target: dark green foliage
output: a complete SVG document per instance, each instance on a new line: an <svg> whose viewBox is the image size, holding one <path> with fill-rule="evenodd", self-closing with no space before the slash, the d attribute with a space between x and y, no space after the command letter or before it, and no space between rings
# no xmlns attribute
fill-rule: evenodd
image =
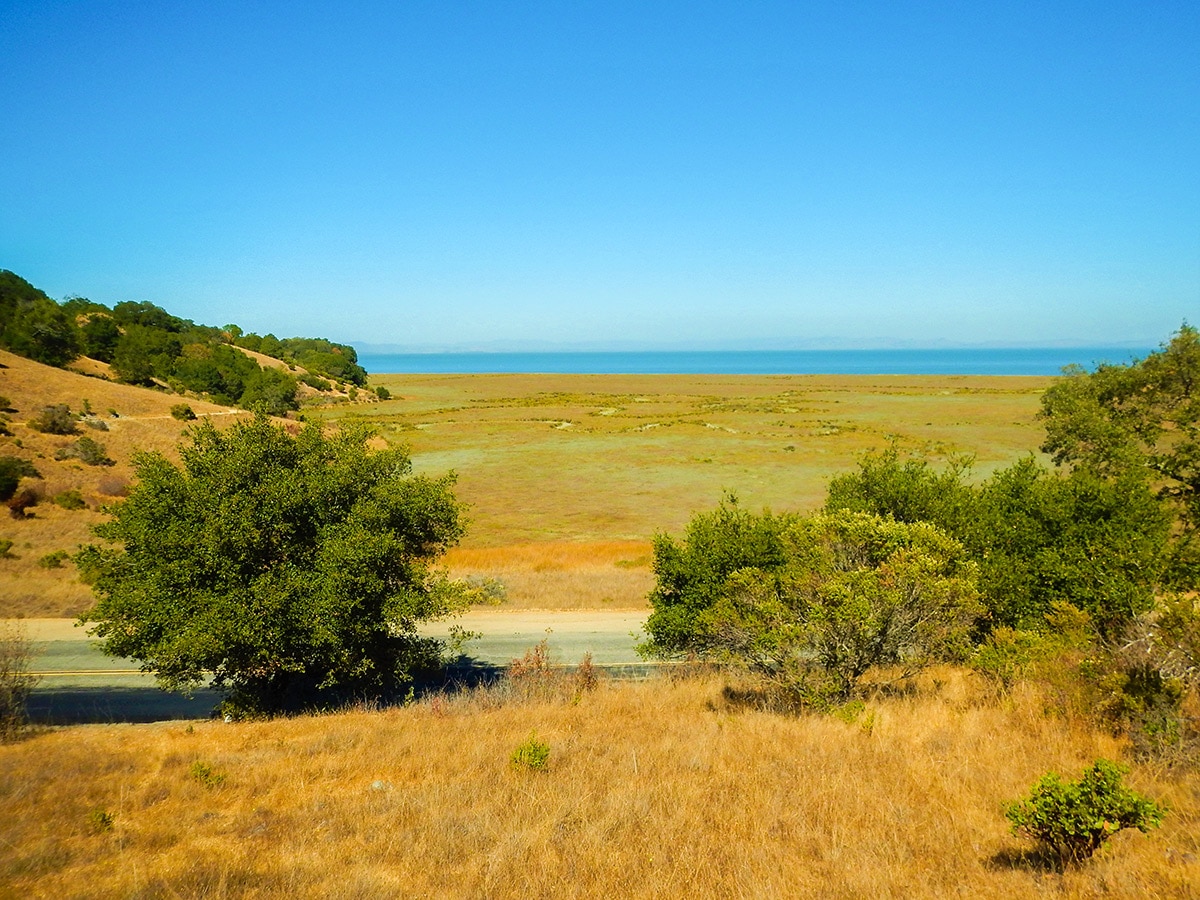
<svg viewBox="0 0 1200 900"><path fill-rule="evenodd" d="M744 666L802 705L825 705L846 700L866 673L874 667L899 665L909 673L935 660L963 655L967 633L980 609L976 601L975 568L957 542L929 523L900 523L864 513L845 512L817 518L750 516L727 501L714 513L695 517L682 547L660 534L655 546L655 569L660 579L651 595L653 611L644 629L651 638L641 649L651 655L667 657L689 654Z"/></svg>
<svg viewBox="0 0 1200 900"><path fill-rule="evenodd" d="M76 489L71 489L57 494L53 499L55 504L67 510L77 510L86 508L87 505L80 491Z"/></svg>
<svg viewBox="0 0 1200 900"><path fill-rule="evenodd" d="M106 314L93 314L80 328L83 352L86 356L105 362L111 363L121 337L121 331L115 319Z"/></svg>
<svg viewBox="0 0 1200 900"><path fill-rule="evenodd" d="M229 341L310 370L310 382L324 391L332 388L328 378L365 386L366 372L358 365L355 348L318 338L290 338L281 341L273 335L244 335L236 325L219 329L184 320L149 302L118 302L112 309L76 296L60 305L12 272L0 269L0 347L47 364L63 366L82 353L110 364L113 374L124 383L147 386L166 383L181 392L188 391L205 394L217 402L280 416L298 408L295 377L283 371L260 367L256 361L229 346ZM2 420L0 433L7 433Z"/></svg>
<svg viewBox="0 0 1200 900"><path fill-rule="evenodd" d="M69 554L65 551L61 550L57 550L43 556L38 561L38 565L44 568L51 569L61 568L63 563L69 558Z"/></svg>
<svg viewBox="0 0 1200 900"><path fill-rule="evenodd" d="M1131 473L1107 479L1083 469L1057 476L1028 458L998 473L978 487L968 483L969 469L962 460L940 473L922 459L901 460L895 448L863 458L858 472L838 477L831 483L826 510L862 510L904 521L931 521L960 540L980 566L980 589L994 626L1040 628L1055 602L1067 602L1089 613L1104 634L1112 633L1150 606L1163 572L1171 518L1145 482Z"/></svg>
<svg viewBox="0 0 1200 900"><path fill-rule="evenodd" d="M30 428L43 433L59 435L70 435L78 432L77 421L66 404L56 404L45 407L35 416L29 420L28 424Z"/></svg>
<svg viewBox="0 0 1200 900"><path fill-rule="evenodd" d="M192 323L174 316L152 303L127 301L118 303L112 308L112 317L123 329L132 326L142 327L179 334L191 327Z"/></svg>
<svg viewBox="0 0 1200 900"><path fill-rule="evenodd" d="M1159 351L1129 365L1101 365L1091 374L1077 367L1066 370L1066 377L1043 395L1041 416L1047 435L1043 449L1053 455L1055 463L1085 470L1105 479L1138 478L1148 473L1180 525L1171 537L1169 574L1172 584L1185 590L1200 586L1200 396L1200 332L1185 323Z"/></svg>
<svg viewBox="0 0 1200 900"><path fill-rule="evenodd" d="M366 384L366 372L357 363L357 354L353 347L318 338L289 338L280 340L272 334L261 336L252 333L237 336L233 341L237 346L277 358L301 367L316 375L361 386Z"/></svg>
<svg viewBox="0 0 1200 900"><path fill-rule="evenodd" d="M55 454L55 460L77 459L86 465L93 466L109 466L114 465L115 461L107 456L106 449L104 445L85 435L72 444L59 450Z"/></svg>
<svg viewBox="0 0 1200 900"><path fill-rule="evenodd" d="M1077 782L1064 782L1055 772L1044 776L1034 787L1028 798L1008 805L1004 811L1015 832L1027 835L1056 857L1061 864L1079 863L1088 859L1117 831L1131 827L1146 832L1159 826L1167 810L1150 799L1140 796L1122 783L1124 768L1103 759L1096 761Z"/></svg>
<svg viewBox="0 0 1200 900"><path fill-rule="evenodd" d="M115 348L111 363L113 373L122 381L129 384L152 385L156 380L165 381L173 376L177 360L182 352L183 343L178 333L154 327L135 323L125 325L123 333Z"/></svg>
<svg viewBox="0 0 1200 900"><path fill-rule="evenodd" d="M247 378L244 391L239 400L239 404L244 408L270 415L281 416L290 410L298 409L299 405L296 398L297 384L296 379L287 373L273 368L259 368Z"/></svg>
<svg viewBox="0 0 1200 900"><path fill-rule="evenodd" d="M416 634L417 622L447 613L459 600L432 572L430 565L461 533L458 504L451 493L452 480L410 476L409 458L399 451L368 452L368 431L347 426L331 438L309 425L296 438L261 416L220 433L207 421L192 429L182 450L182 469L158 454L141 454L134 460L139 482L96 533L110 544L85 548L76 560L98 599L87 615L108 654L136 658L169 689L189 689L211 674L239 713L270 712L313 704L323 695L377 694L394 688L435 656L438 644Z"/></svg>
<svg viewBox="0 0 1200 900"><path fill-rule="evenodd" d="M392 398L389 390L384 386L380 385L375 387L375 393L380 400L388 400Z"/></svg>
<svg viewBox="0 0 1200 900"><path fill-rule="evenodd" d="M331 391L334 385L329 381L311 373L307 373L299 377L299 381L319 391Z"/></svg>
<svg viewBox="0 0 1200 900"><path fill-rule="evenodd" d="M192 421L198 418L190 405L185 403L180 403L172 406L170 410L172 417L180 421Z"/></svg>
<svg viewBox="0 0 1200 900"><path fill-rule="evenodd" d="M868 453L860 459L858 471L832 479L827 490L826 511L848 510L890 516L901 522L932 522L952 534L963 536L977 514L978 494L968 483L972 460L968 457L954 458L943 472L936 471L924 458L916 457L902 460L895 445L880 453Z"/></svg>
<svg viewBox="0 0 1200 900"><path fill-rule="evenodd" d="M36 478L42 477L35 467L27 460L12 456L0 456L0 502L6 502L15 494L21 478L25 477Z"/></svg>
<svg viewBox="0 0 1200 900"><path fill-rule="evenodd" d="M49 365L62 366L76 358L81 350L78 331L71 317L56 303L41 291L10 271L0 269L0 346L12 352Z"/></svg>
<svg viewBox="0 0 1200 900"><path fill-rule="evenodd" d="M730 575L742 569L776 570L784 565L786 558L781 532L783 525L768 513L757 516L742 509L731 494L713 512L698 514L689 522L682 544L677 544L669 535L659 533L654 539L654 568L656 583L649 597L653 612L645 627L655 654L685 654L705 651L707 643L697 629L697 617L715 603L723 591Z"/></svg>

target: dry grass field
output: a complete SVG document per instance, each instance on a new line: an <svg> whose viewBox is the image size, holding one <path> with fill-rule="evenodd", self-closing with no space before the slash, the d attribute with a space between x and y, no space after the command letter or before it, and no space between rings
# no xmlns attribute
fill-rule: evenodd
<svg viewBox="0 0 1200 900"><path fill-rule="evenodd" d="M1042 436L1034 417L1040 394L1050 379L1029 377L835 376L394 375L375 378L395 395L389 402L312 408L307 413L335 423L349 417L369 420L389 443L409 445L418 472L459 474L458 493L470 506L468 537L445 560L453 575L503 582L506 604L518 608L643 608L650 585L650 539L657 530L678 531L697 510L711 508L725 491L735 491L750 508L811 509L821 504L829 478L854 466L857 454L891 441L941 457L953 453L973 453L981 476L1036 449ZM99 509L129 479L133 452L151 448L172 455L185 427L168 414L180 397L51 368L0 352L0 394L12 401L12 437L0 437L0 452L26 457L46 476L38 485L45 497L25 521L0 517L0 538L14 541L13 558L0 559L0 616L78 616L92 601L69 563L49 570L38 564L48 553L71 552L90 539L90 527L102 519ZM23 423L47 403L66 403L78 412L86 400L109 430L81 430L102 443L117 465L101 468L52 458L76 438L37 434ZM189 399L194 411L223 423L245 413ZM66 490L80 490L88 508L68 511L50 501ZM78 367L102 376L104 366L83 359Z"/></svg>
<svg viewBox="0 0 1200 900"><path fill-rule="evenodd" d="M455 575L497 578L507 587L507 603L523 607L577 608L582 606L641 607L650 584L650 537L659 530L677 532L696 511L713 507L725 491L734 491L750 509L811 510L822 504L828 479L854 467L858 454L895 440L901 447L924 450L937 460L950 454L973 453L980 477L1037 449L1043 436L1035 417L1048 378L943 376L721 376L499 375L387 375L374 378L394 395L392 400L362 408L335 407L322 414L331 421L357 416L373 422L389 442L410 446L417 471L458 473L458 494L471 505L471 524L464 544L447 559Z"/></svg>
<svg viewBox="0 0 1200 900"><path fill-rule="evenodd" d="M523 697L500 690L429 699L403 708L240 724L209 723L78 727L44 732L0 750L0 897L28 898L307 897L340 898L415 897L975 898L1194 897L1200 892L1200 777L1192 770L1135 769L1129 779L1137 789L1172 806L1162 828L1147 835L1122 831L1091 864L1062 874L1044 867L1008 829L1001 808L1051 768L1073 778L1095 758L1120 754L1118 741L1070 714L1053 714L1032 687L998 698L965 672L942 670L916 695L874 701L854 722L827 716L789 717L728 707L717 679L700 677L601 685L592 693L552 690ZM551 748L546 771L515 770L509 756L532 731Z"/></svg>

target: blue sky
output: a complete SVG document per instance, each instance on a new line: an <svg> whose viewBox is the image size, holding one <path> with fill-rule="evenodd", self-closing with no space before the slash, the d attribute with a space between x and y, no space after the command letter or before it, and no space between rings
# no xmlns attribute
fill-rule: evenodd
<svg viewBox="0 0 1200 900"><path fill-rule="evenodd" d="M1014 345L1157 345L1185 320L1200 321L1200 3L833 3L405 2L343 4L0 2L0 108L9 127L0 148L0 268L11 268L57 298L78 293L106 303L148 299L199 322L409 349L758 348Z"/></svg>

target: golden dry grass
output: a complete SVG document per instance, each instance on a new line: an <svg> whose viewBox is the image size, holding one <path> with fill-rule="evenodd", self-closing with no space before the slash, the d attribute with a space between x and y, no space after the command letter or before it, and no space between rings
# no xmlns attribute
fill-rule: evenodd
<svg viewBox="0 0 1200 900"><path fill-rule="evenodd" d="M11 897L550 897L1190 897L1200 884L1200 779L1195 772L1134 771L1131 784L1173 807L1162 829L1147 835L1123 831L1091 865L1061 875L1042 869L1022 855L1025 844L1008 833L1001 804L1022 794L1047 769L1074 776L1097 756L1115 756L1121 746L1082 721L1049 715L1033 690L991 700L963 673L944 671L941 689L871 703L873 728L820 716L794 718L727 707L718 680L700 678L606 685L580 699L505 700L497 693L428 701L404 708L245 724L207 723L79 727L47 732L0 750L0 883ZM552 747L548 772L517 771L508 762L515 747L534 731ZM223 783L207 787L190 774L196 761L209 765ZM112 828L104 831L95 810L112 814Z"/></svg>
<svg viewBox="0 0 1200 900"><path fill-rule="evenodd" d="M495 579L502 583L505 589L504 606L519 609L588 609L603 608L648 609L646 597L653 584L650 543L635 541L576 542L559 541L521 544L499 547L456 547L443 559L453 577Z"/></svg>
<svg viewBox="0 0 1200 900"><path fill-rule="evenodd" d="M595 564L592 548L617 540L648 544L655 531L678 532L695 512L713 507L725 491L734 491L751 509L812 510L822 504L829 479L854 467L857 454L895 440L904 448L920 448L938 459L953 453L975 453L980 476L1036 450L1043 436L1035 417L1041 392L1053 379L1026 377L910 376L733 376L501 375L383 375L372 380L387 387L394 399L362 408L332 408L322 413L330 419L362 418L374 423L391 443L409 445L417 470L437 474L453 469L458 475L458 494L470 504L470 527L463 546L449 561L456 575L499 578L508 587L508 603L524 608L641 607L652 580L649 570ZM539 547L575 560L575 565L545 569L522 548ZM497 548L496 557L470 556L475 550Z"/></svg>
<svg viewBox="0 0 1200 900"><path fill-rule="evenodd" d="M1046 378L938 376L760 376L416 375L378 377L397 399L311 411L334 421L361 417L378 426L387 442L410 445L418 472L458 472L458 494L471 505L465 546L447 561L456 575L499 579L506 585L508 604L520 608L642 608L652 580L648 566L630 563L649 556L649 539L658 530L678 532L696 511L713 507L724 490L736 491L748 506L807 511L821 505L829 478L854 466L856 454L895 439L904 447L923 447L936 457L957 451L977 454L981 474L1035 450L1042 437L1034 416ZM26 522L0 517L0 537L14 540L17 559L0 560L0 616L78 615L92 600L70 566L46 571L36 563L49 552L78 549L101 516L100 478L128 477L134 452L152 448L173 456L184 426L168 415L179 396L88 378L0 352L0 392L14 401L14 438L0 438L0 451L25 456L42 470L47 498L70 488L82 491L90 509L67 513L44 502ZM121 417L107 420L109 432L86 431L105 445L118 465L105 469L52 460L55 452L75 438L40 435L21 424L44 404L65 402L78 411L86 398L102 417L113 407ZM243 413L189 399L196 412L226 423ZM639 546L618 559L603 548L626 544ZM471 556L491 548L499 555Z"/></svg>

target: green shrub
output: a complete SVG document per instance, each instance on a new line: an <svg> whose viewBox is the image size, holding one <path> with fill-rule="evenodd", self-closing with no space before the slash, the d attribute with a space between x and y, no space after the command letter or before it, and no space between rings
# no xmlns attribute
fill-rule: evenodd
<svg viewBox="0 0 1200 900"><path fill-rule="evenodd" d="M60 493L53 498L55 504L67 510L77 510L86 508L87 505L80 491L75 489L71 489Z"/></svg>
<svg viewBox="0 0 1200 900"><path fill-rule="evenodd" d="M391 399L390 391L384 386L380 385L375 388L376 396L381 400L385 401Z"/></svg>
<svg viewBox="0 0 1200 900"><path fill-rule="evenodd" d="M55 568L61 568L64 561L68 559L69 554L65 551L61 550L57 550L45 555L38 560L38 565L44 568L50 569Z"/></svg>
<svg viewBox="0 0 1200 900"><path fill-rule="evenodd" d="M55 459L61 461L69 459L77 459L89 466L108 466L115 465L115 461L107 456L106 449L104 445L89 437L85 436L80 438L73 444L58 450L55 454Z"/></svg>
<svg viewBox="0 0 1200 900"><path fill-rule="evenodd" d="M190 405L186 403L174 404L170 409L170 413L172 417L180 421L188 421L195 420L197 417Z"/></svg>
<svg viewBox="0 0 1200 900"><path fill-rule="evenodd" d="M11 552L14 542L9 539L0 539L0 559L4 559L17 558Z"/></svg>
<svg viewBox="0 0 1200 900"><path fill-rule="evenodd" d="M307 373L299 377L299 381L319 391L325 392L330 391L333 387L331 382L317 375Z"/></svg>
<svg viewBox="0 0 1200 900"><path fill-rule="evenodd" d="M690 522L683 546L660 534L655 541L656 586L649 597L653 610L644 628L650 639L638 649L645 655L666 658L691 656L734 665L766 683L770 705L784 708L823 707L848 701L869 670L893 666L902 678L935 661L964 657L968 634L980 610L975 583L977 569L958 542L930 523L902 523L864 513L844 511L817 517L748 515L729 498L716 512L698 515Z"/></svg>
<svg viewBox="0 0 1200 900"><path fill-rule="evenodd" d="M101 808L94 808L89 813L87 819L89 830L94 834L101 834L110 830L114 827L115 821L115 814Z"/></svg>
<svg viewBox="0 0 1200 900"><path fill-rule="evenodd" d="M528 737L514 751L510 758L510 762L514 768L535 771L544 771L548 766L550 751L550 745L537 739L536 731L531 731Z"/></svg>
<svg viewBox="0 0 1200 900"><path fill-rule="evenodd" d="M1145 832L1160 825L1167 808L1134 792L1121 783L1125 768L1101 758L1076 782L1063 782L1056 773L1048 773L1033 788L1028 798L1007 805L1004 812L1014 832L1031 838L1056 857L1061 864L1078 863L1090 858L1111 836L1121 829L1133 827Z"/></svg>
<svg viewBox="0 0 1200 900"><path fill-rule="evenodd" d="M43 433L61 435L69 435L78 433L76 421L70 410L69 406L65 404L57 404L43 407L39 414L28 421L29 426L35 430Z"/></svg>
<svg viewBox="0 0 1200 900"><path fill-rule="evenodd" d="M24 477L37 478L42 477L35 467L28 461L19 457L9 456L1 456L0 461L0 503L9 500L16 492L20 479Z"/></svg>
<svg viewBox="0 0 1200 900"><path fill-rule="evenodd" d="M221 786L227 780L227 774L207 762L196 760L189 769L189 776L195 781L205 787L211 789Z"/></svg>

